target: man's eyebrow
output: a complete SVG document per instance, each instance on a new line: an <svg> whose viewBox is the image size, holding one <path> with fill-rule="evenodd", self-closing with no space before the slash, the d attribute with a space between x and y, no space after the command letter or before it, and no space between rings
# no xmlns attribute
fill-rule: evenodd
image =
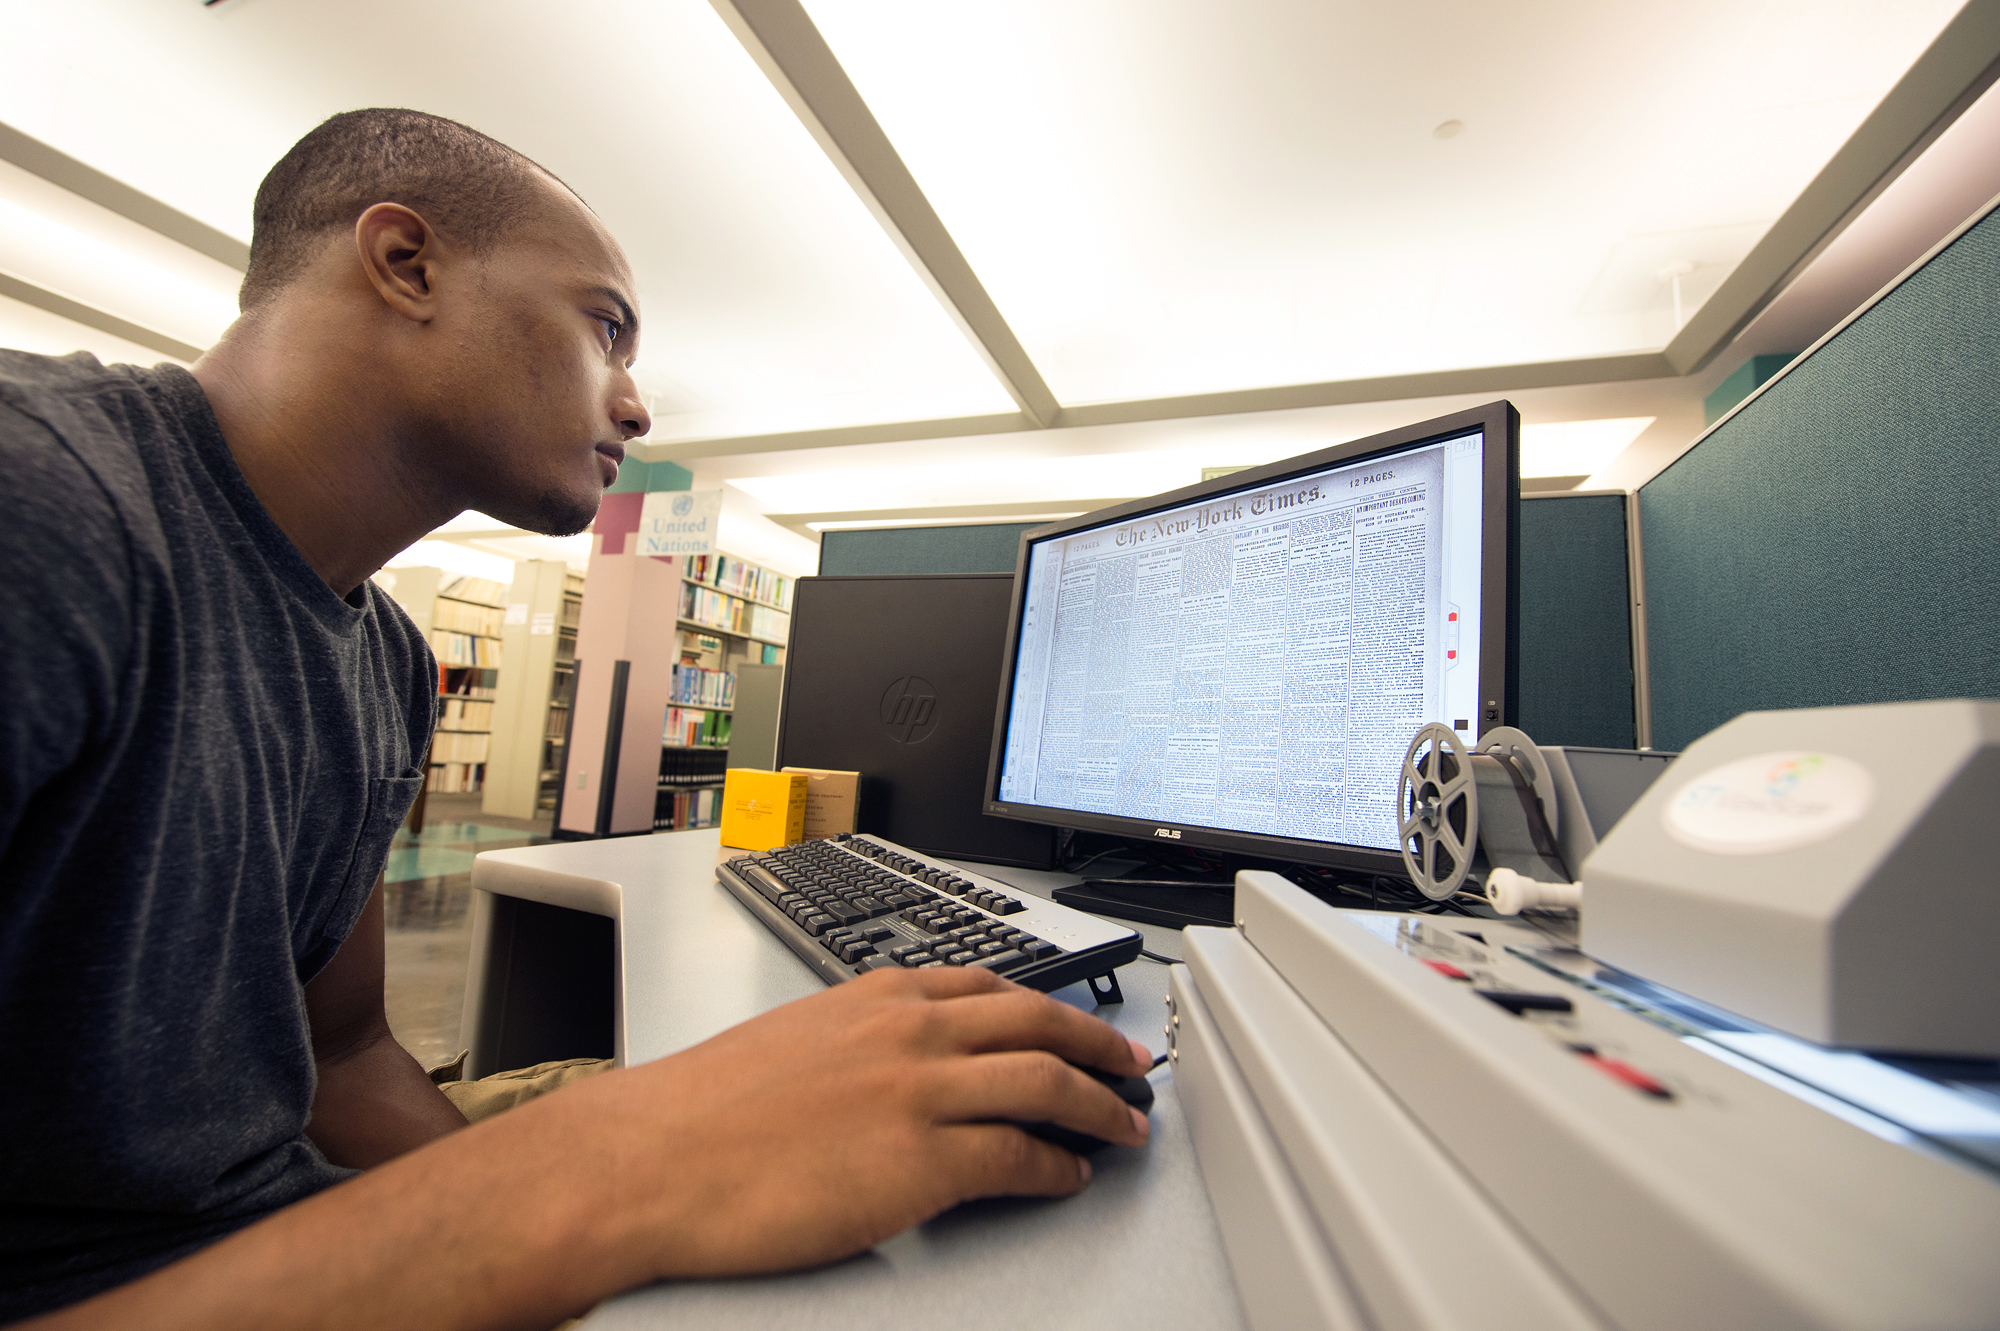
<svg viewBox="0 0 2000 1331"><path fill-rule="evenodd" d="M620 313L620 319L623 331L636 334L639 326L639 318L626 299L617 290L601 286L592 289L592 294L603 296L616 305Z"/></svg>

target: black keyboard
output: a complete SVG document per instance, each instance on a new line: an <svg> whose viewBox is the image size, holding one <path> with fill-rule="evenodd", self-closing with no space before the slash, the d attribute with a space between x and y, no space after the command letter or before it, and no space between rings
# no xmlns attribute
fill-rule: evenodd
<svg viewBox="0 0 2000 1331"><path fill-rule="evenodd" d="M875 969L962 966L985 968L1043 992L1106 974L1136 958L1143 941L1135 931L915 853L876 837L844 835L731 858L716 867L717 879L829 982L840 982Z"/></svg>

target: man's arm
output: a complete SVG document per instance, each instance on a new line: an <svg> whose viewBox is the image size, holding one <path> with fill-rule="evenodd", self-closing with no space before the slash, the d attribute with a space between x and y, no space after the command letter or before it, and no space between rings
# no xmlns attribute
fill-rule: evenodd
<svg viewBox="0 0 2000 1331"><path fill-rule="evenodd" d="M306 1132L331 1162L355 1168L370 1168L466 1126L466 1120L390 1033L384 1005L385 887L380 877L354 930L327 966L304 988L319 1079Z"/></svg>
<svg viewBox="0 0 2000 1331"><path fill-rule="evenodd" d="M661 1278L743 1275L816 1265L858 1252L969 1197L1069 1194L1088 1182L1087 1163L1000 1120L1051 1121L1117 1144L1138 1145L1147 1138L1146 1119L1071 1063L1133 1076L1151 1063L1144 1050L1090 1015L976 969L881 971L767 1013L678 1055L589 1079L448 1136L315 1196L155 1274L27 1325L42 1330L144 1326L158 1331L357 1327L438 1331L546 1327L615 1292Z"/></svg>

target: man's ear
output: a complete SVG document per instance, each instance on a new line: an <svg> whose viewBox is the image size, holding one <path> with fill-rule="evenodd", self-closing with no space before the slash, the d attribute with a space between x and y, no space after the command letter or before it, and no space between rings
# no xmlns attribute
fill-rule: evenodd
<svg viewBox="0 0 2000 1331"><path fill-rule="evenodd" d="M355 240L365 274L385 303L403 317L419 323L429 322L436 314L440 243L436 232L417 212L397 203L378 203L368 208L356 222Z"/></svg>

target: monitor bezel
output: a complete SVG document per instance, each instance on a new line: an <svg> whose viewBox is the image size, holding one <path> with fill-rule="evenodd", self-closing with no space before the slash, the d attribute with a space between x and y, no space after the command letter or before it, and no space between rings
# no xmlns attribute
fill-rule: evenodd
<svg viewBox="0 0 2000 1331"><path fill-rule="evenodd" d="M1036 527L1020 534L1005 646L1005 657L985 786L985 813L1020 820L1252 857L1403 877L1407 873L1399 851L1147 820L999 800L998 783L1014 689L1021 620L1028 586L1027 567L1033 544L1191 503L1271 485L1294 476L1482 431L1482 489L1480 699L1477 734L1515 721L1518 668L1518 594L1519 414L1509 401L1499 401Z"/></svg>

